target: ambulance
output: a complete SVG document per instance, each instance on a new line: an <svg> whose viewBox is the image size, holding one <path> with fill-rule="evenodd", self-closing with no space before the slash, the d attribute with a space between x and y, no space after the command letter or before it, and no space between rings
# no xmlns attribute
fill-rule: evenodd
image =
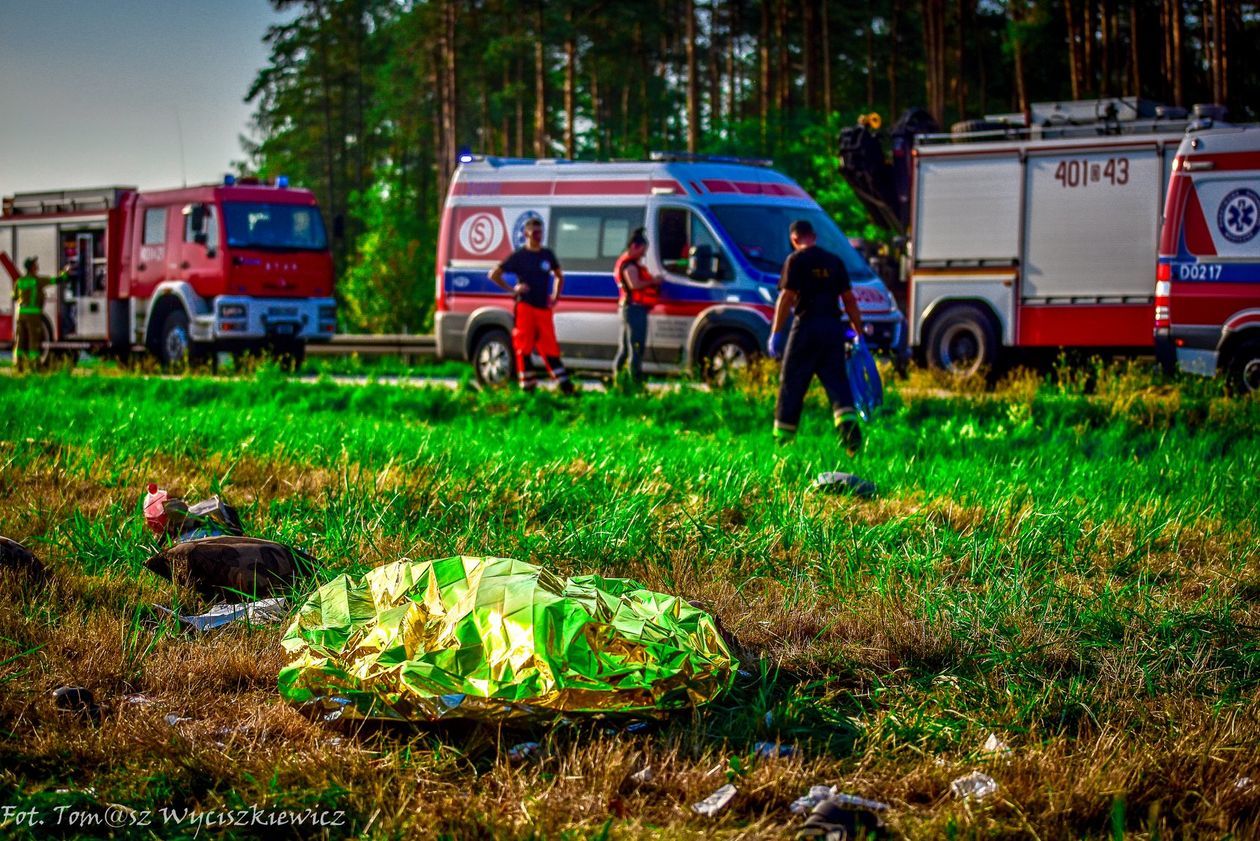
<svg viewBox="0 0 1260 841"><path fill-rule="evenodd" d="M1260 126L1218 128L1188 134L1177 149L1165 205L1156 276L1155 336L1158 354L1167 367L1207 376L1224 374L1237 393L1260 392Z"/></svg>
<svg viewBox="0 0 1260 841"><path fill-rule="evenodd" d="M464 156L452 179L440 225L436 274L436 341L438 357L472 361L480 383L506 383L514 374L510 336L513 323L513 298L488 280L489 271L523 243L525 222L536 217L544 223L545 245L557 255L566 280L555 314L556 332L567 367L610 371L620 335L617 288L612 269L634 228L644 228L650 244L644 265L662 281L660 301L650 312L644 371L675 374L698 366L707 377L719 379L766 351L781 266L790 249L788 230L792 220L812 221L821 246L841 256L849 271L871 347L897 352L904 346L903 318L887 288L827 214L799 185L762 162L656 153L646 162L583 162Z"/></svg>

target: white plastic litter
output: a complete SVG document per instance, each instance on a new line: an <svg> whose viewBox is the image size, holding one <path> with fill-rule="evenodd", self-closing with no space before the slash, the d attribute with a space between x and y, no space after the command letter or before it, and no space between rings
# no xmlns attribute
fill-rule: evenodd
<svg viewBox="0 0 1260 841"><path fill-rule="evenodd" d="M704 800L691 806L692 810L701 815L709 816L715 815L727 806L737 792L736 786L730 784L726 784L716 790Z"/></svg>
<svg viewBox="0 0 1260 841"><path fill-rule="evenodd" d="M982 746L982 750L992 753L1009 754L1011 749L1000 739L994 734L990 733Z"/></svg>
<svg viewBox="0 0 1260 841"><path fill-rule="evenodd" d="M835 787L816 785L810 788L808 793L794 801L789 807L790 811L795 814L807 814L819 803L836 793Z"/></svg>
<svg viewBox="0 0 1260 841"><path fill-rule="evenodd" d="M845 793L840 793L836 786L829 786L816 785L811 787L808 793L794 801L789 807L790 811L795 814L809 814L819 803L829 799L845 807L876 812L882 812L890 809L889 804Z"/></svg>
<svg viewBox="0 0 1260 841"><path fill-rule="evenodd" d="M642 769L632 774L630 778L635 784L644 784L650 782L655 778L652 766L647 766Z"/></svg>
<svg viewBox="0 0 1260 841"><path fill-rule="evenodd" d="M998 791L998 783L987 775L977 771L951 781L951 793L956 797L964 799L982 799Z"/></svg>
<svg viewBox="0 0 1260 841"><path fill-rule="evenodd" d="M155 609L169 616L173 616L198 631L212 630L240 620L245 620L250 624L268 624L283 621L286 617L286 600L282 596L246 603L218 605L203 614L195 615L180 615L165 607L154 605Z"/></svg>

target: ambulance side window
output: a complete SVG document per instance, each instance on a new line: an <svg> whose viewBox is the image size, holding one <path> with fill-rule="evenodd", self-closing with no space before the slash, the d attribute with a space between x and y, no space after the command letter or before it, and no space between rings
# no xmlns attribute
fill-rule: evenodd
<svg viewBox="0 0 1260 841"><path fill-rule="evenodd" d="M617 259L626 246L631 230L643 225L644 208L587 208L553 208L551 215L549 245L565 271L611 272Z"/></svg>
<svg viewBox="0 0 1260 841"><path fill-rule="evenodd" d="M730 262L722 246L698 214L688 209L664 207L658 211L656 236L659 257L665 270L673 274L686 275L688 259L691 249L696 246L708 245L713 255L720 257L721 273L714 279L727 281L731 276Z"/></svg>

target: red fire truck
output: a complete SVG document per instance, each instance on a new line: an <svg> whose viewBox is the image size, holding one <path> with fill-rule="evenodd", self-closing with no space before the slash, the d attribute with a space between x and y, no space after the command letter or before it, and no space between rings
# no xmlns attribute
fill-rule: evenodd
<svg viewBox="0 0 1260 841"><path fill-rule="evenodd" d="M168 365L218 352L265 348L300 361L308 342L329 341L336 327L332 258L319 208L311 191L289 188L283 178L273 185L238 183L229 175L223 183L160 191L139 191L130 187L26 193L4 198L0 224L0 250L13 258L0 274L0 343L13 341L12 272L28 257L38 257L42 274L54 274L69 264L69 281L47 290L43 308L46 331L53 341L92 350L126 353L134 348L147 349Z"/></svg>
<svg viewBox="0 0 1260 841"><path fill-rule="evenodd" d="M1201 105L1193 115L1139 99L1033 104L1029 120L1023 115L999 115L956 125L952 133L940 134L921 113L902 120L893 134L893 160L888 162L870 126L847 130L842 143L844 173L876 219L908 237L902 272L908 287L906 310L910 342L921 363L962 374L999 366L1016 351L1041 348L1085 348L1111 352L1152 353L1155 288L1148 273L1156 255L1163 202L1177 147L1187 131L1210 126L1222 110Z"/></svg>
<svg viewBox="0 0 1260 841"><path fill-rule="evenodd" d="M1237 393L1260 392L1260 126L1247 126L1196 132L1184 138L1175 158L1160 241L1156 283L1155 336L1158 354L1166 367L1209 376L1224 373Z"/></svg>

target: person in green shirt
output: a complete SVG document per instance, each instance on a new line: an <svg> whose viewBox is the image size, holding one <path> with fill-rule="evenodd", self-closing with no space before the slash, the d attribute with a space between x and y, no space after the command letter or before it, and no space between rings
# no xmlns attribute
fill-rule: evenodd
<svg viewBox="0 0 1260 841"><path fill-rule="evenodd" d="M53 278L41 278L38 274L38 257L29 257L23 262L25 274L15 282L13 293L16 314L13 349L15 366L19 372L39 367L44 342L48 340L43 313L44 290L49 286L61 283L66 277L65 273Z"/></svg>

